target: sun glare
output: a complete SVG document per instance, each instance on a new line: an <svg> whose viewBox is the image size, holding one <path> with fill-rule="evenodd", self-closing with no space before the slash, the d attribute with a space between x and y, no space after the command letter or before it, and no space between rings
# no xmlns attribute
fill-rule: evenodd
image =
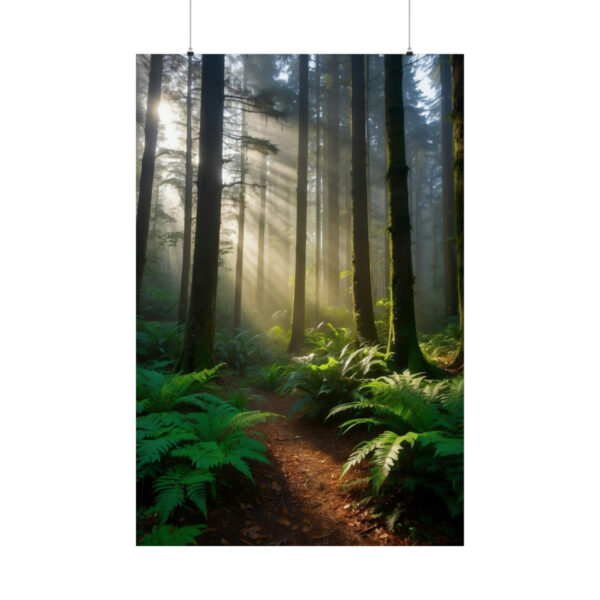
<svg viewBox="0 0 600 600"><path fill-rule="evenodd" d="M172 105L168 102L161 101L158 112L159 112L159 116L162 136L164 136L164 146L171 148L175 148L178 146L181 135L179 129L177 115Z"/></svg>

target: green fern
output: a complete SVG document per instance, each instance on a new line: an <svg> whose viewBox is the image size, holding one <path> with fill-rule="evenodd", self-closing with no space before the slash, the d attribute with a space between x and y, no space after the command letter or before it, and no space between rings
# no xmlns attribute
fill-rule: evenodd
<svg viewBox="0 0 600 600"><path fill-rule="evenodd" d="M291 409L292 413L304 414L312 418L321 418L328 414L334 406L352 397L352 392L374 373L380 372L386 368L385 357L377 346L364 347L351 351L351 344L346 344L341 350L337 356L329 356L321 363L313 363L314 355L310 355L310 360L303 361L298 369L292 373L287 382L280 388L283 393L304 392L305 396L298 400Z"/></svg>
<svg viewBox="0 0 600 600"><path fill-rule="evenodd" d="M186 413L175 411L157 412L139 416L137 420L137 438L138 480L149 477L154 480L153 487L156 497L156 509L161 523L165 523L175 509L189 502L207 516L207 497L209 488L214 493L221 469L227 465L236 469L249 479L253 480L249 460L268 462L265 445L250 436L244 430L280 416L275 414L257 411L240 411L225 401L206 402L205 410Z"/></svg>
<svg viewBox="0 0 600 600"><path fill-rule="evenodd" d="M440 382L427 381L423 376L406 373L383 377L363 384L354 393L354 401L337 406L330 411L329 416L349 413L359 415L344 422L340 427L343 433L357 426L386 428L373 439L364 441L357 445L342 468L340 480L353 468L369 457L371 466L369 474L371 492L375 497L394 496L402 489L415 494L425 491L438 497L443 501L450 516L455 517L462 513L463 491L463 392L462 379ZM393 510L401 510L397 503L392 506Z"/></svg>
<svg viewBox="0 0 600 600"><path fill-rule="evenodd" d="M152 530L144 535L139 541L137 545L148 546L184 546L194 544L197 537L200 536L207 525L199 524L197 525L179 527L175 527L171 525L162 525L154 526Z"/></svg>
<svg viewBox="0 0 600 600"><path fill-rule="evenodd" d="M145 402L144 408L145 412L156 412L169 411L181 404L189 404L204 409L209 402L221 402L220 398L210 393L219 389L213 382L224 364L219 364L212 368L188 374L169 375L153 370L138 366L136 374L136 393L138 402Z"/></svg>

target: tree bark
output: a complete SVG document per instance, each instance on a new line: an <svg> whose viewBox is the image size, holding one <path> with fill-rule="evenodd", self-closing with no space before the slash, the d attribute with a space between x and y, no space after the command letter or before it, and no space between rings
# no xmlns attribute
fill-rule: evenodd
<svg viewBox="0 0 600 600"><path fill-rule="evenodd" d="M364 55L352 55L351 59L352 77L351 118L352 138L352 250L354 317L357 341L362 342L378 343L374 319L370 265L369 236L369 221L368 217L369 207L368 202L365 127L365 116L366 112L365 95Z"/></svg>
<svg viewBox="0 0 600 600"><path fill-rule="evenodd" d="M190 302L182 352L177 367L179 371L188 372L204 369L214 364L214 341L221 209L224 85L224 55L205 55L203 57L201 100L200 159L198 174L198 197L196 219L196 231Z"/></svg>
<svg viewBox="0 0 600 600"><path fill-rule="evenodd" d="M452 368L462 368L464 363L464 235L463 231L464 209L464 125L464 55L451 55L452 82L454 159L455 214L455 227L457 266L457 277L458 309L460 325L460 346L456 357L452 364Z"/></svg>
<svg viewBox="0 0 600 600"><path fill-rule="evenodd" d="M136 313L140 313L140 300L141 288L146 257L150 217L152 192L155 166L156 147L158 132L158 111L161 95L161 84L163 64L163 55L156 54L151 56L145 130L145 142L140 175L139 195L136 222Z"/></svg>
<svg viewBox="0 0 600 600"><path fill-rule="evenodd" d="M258 313L262 315L265 309L264 302L264 275L265 269L264 264L265 244L267 185L267 157L266 152L260 152L261 158L259 168L260 199L258 221L257 252L257 269L256 292L256 308Z"/></svg>
<svg viewBox="0 0 600 600"><path fill-rule="evenodd" d="M454 200L453 157L453 126L450 119L452 106L452 82L449 56L443 54L440 58L441 101L441 137L442 159L443 211L443 250L444 272L444 309L446 318L458 314L457 271L454 220Z"/></svg>
<svg viewBox="0 0 600 600"><path fill-rule="evenodd" d="M241 160L240 191L238 221L237 252L236 255L236 271L234 301L233 325L234 329L241 329L242 302L243 276L243 253L245 229L245 193L246 157L246 145L244 139L246 135L246 116L243 102L241 108L242 113L241 120ZM245 58L243 56L243 93L246 93L247 78L247 74Z"/></svg>
<svg viewBox="0 0 600 600"><path fill-rule="evenodd" d="M193 184L192 161L192 55L191 52L188 57L186 108L186 162L185 179L184 212L183 250L178 319L179 323L185 323L187 313L187 309L189 289L189 275L191 259L191 239L192 217L192 186Z"/></svg>
<svg viewBox="0 0 600 600"><path fill-rule="evenodd" d="M327 115L327 189L328 215L326 255L326 280L328 305L338 307L340 298L339 233L339 80L338 55L330 55L328 62L328 89L327 102L328 106Z"/></svg>
<svg viewBox="0 0 600 600"><path fill-rule="evenodd" d="M429 368L422 354L418 343L415 319L413 288L414 283L411 254L411 233L407 177L408 171L406 160L402 76L403 70L402 55L385 55L385 91L387 154L387 181L389 192L392 269L391 274L392 302L394 336L393 343L394 359L398 370L408 369L413 372L428 372Z"/></svg>
<svg viewBox="0 0 600 600"><path fill-rule="evenodd" d="M299 55L299 131L297 185L297 213L295 279L291 337L288 349L289 353L298 353L304 340L305 312L306 246L307 214L307 174L308 152L308 55Z"/></svg>
<svg viewBox="0 0 600 600"><path fill-rule="evenodd" d="M319 321L320 309L320 284L321 266L322 236L321 191L320 152L320 131L321 127L320 112L320 58L318 54L316 55L316 72L315 76L316 82L316 170L316 190L315 194L316 212L316 232L315 255L315 311L314 320L317 325Z"/></svg>

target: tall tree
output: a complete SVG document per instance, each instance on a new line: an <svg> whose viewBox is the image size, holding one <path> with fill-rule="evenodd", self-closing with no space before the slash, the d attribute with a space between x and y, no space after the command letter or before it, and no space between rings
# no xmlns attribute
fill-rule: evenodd
<svg viewBox="0 0 600 600"><path fill-rule="evenodd" d="M352 249L354 316L356 332L359 339L374 343L378 343L374 319L370 267L369 230L368 206L365 125L366 106L365 101L365 68L363 55L352 55L351 63L352 92L351 96L352 174Z"/></svg>
<svg viewBox="0 0 600 600"><path fill-rule="evenodd" d="M320 151L320 139L321 125L320 112L321 108L320 103L320 57L317 53L316 58L315 80L316 98L316 166L315 170L316 176L316 189L315 193L316 213L315 274L315 322L319 323L320 307L320 282L322 263L322 224L321 193Z"/></svg>
<svg viewBox="0 0 600 600"><path fill-rule="evenodd" d="M257 255L256 303L257 310L261 315L264 310L264 305L265 265L264 266L266 218L267 204L267 149L260 151L259 178L260 199L258 215Z"/></svg>
<svg viewBox="0 0 600 600"><path fill-rule="evenodd" d="M455 212L455 228L457 263L458 308L460 324L460 343L459 350L452 366L454 368L462 368L464 360L464 236L463 231L464 209L464 185L463 181L464 143L464 55L451 55L452 81L452 103L453 125L454 155Z"/></svg>
<svg viewBox="0 0 600 600"><path fill-rule="evenodd" d="M328 59L327 89L327 204L328 223L327 228L327 243L325 251L326 261L326 275L325 279L328 292L328 304L332 306L339 305L340 272L339 259L339 67L337 55L331 55Z"/></svg>
<svg viewBox="0 0 600 600"><path fill-rule="evenodd" d="M188 51L187 72L186 113L186 155L185 178L184 205L184 220L182 265L178 319L179 323L184 323L186 318L187 310L189 287L189 275L191 259L191 239L192 217L192 181L193 177L192 168L192 64L193 51Z"/></svg>
<svg viewBox="0 0 600 600"><path fill-rule="evenodd" d="M136 310L139 314L141 288L146 257L151 207L152 192L154 175L159 116L158 111L161 95L161 85L163 65L163 55L156 54L151 56L151 60L145 126L145 142L141 168L136 224Z"/></svg>
<svg viewBox="0 0 600 600"><path fill-rule="evenodd" d="M452 99L452 82L449 55L441 55L440 60L441 102L441 140L442 162L443 214L443 241L444 279L444 305L446 318L458 314L458 310L456 249L454 241L454 184L452 160L453 156L453 127L451 119Z"/></svg>
<svg viewBox="0 0 600 600"><path fill-rule="evenodd" d="M415 318L413 287L414 283L411 260L411 233L407 177L408 167L406 162L403 95L402 77L403 79L403 55L386 55L384 64L385 72L385 96L387 152L387 180L389 192L391 251L391 277L393 328L393 349L396 366L400 371L407 368L413 372L430 372L430 368L423 357L418 343Z"/></svg>
<svg viewBox="0 0 600 600"><path fill-rule="evenodd" d="M246 152L247 148L245 140L246 132L246 113L242 102L241 110L242 114L241 119L241 163L240 190L238 223L235 287L233 325L234 329L241 329L241 315L243 276L243 255L245 224L245 198L246 188L245 184L246 166ZM246 60L242 55L243 73L243 95L246 94L247 78Z"/></svg>
<svg viewBox="0 0 600 600"><path fill-rule="evenodd" d="M200 155L197 186L198 194L196 221L196 232L190 301L183 346L177 369L186 372L202 369L213 365L217 282L219 249L222 183L223 151L224 68L224 55L208 55L204 54L202 60Z"/></svg>
<svg viewBox="0 0 600 600"><path fill-rule="evenodd" d="M297 188L296 250L294 296L291 335L288 352L293 353L299 352L304 339L305 313L306 246L307 220L307 177L308 155L308 55L299 55L299 120Z"/></svg>

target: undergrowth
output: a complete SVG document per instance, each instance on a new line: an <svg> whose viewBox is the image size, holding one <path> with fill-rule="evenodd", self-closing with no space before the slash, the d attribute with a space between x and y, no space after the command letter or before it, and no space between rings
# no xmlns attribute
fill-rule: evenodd
<svg viewBox="0 0 600 600"><path fill-rule="evenodd" d="M346 344L337 355L326 354L320 358L314 353L298 360L298 367L290 376L287 381L280 389L284 393L302 392L306 394L292 406L291 413L297 413L313 418L324 418L333 407L342 402L351 398L352 393L367 377L371 377L387 370L387 366L384 355L378 346L367 346L351 351L350 344Z"/></svg>
<svg viewBox="0 0 600 600"><path fill-rule="evenodd" d="M327 417L348 413L352 416L339 427L344 434L357 426L377 432L376 436L357 445L342 468L341 478L345 477L349 471L369 457L371 467L368 475L369 489L365 498L374 501L385 516L388 525L392 530L407 507L417 507L422 522L446 520L454 532L462 529L463 495L463 391L462 378L438 382L426 381L423 376L395 373L360 385L354 393L354 400L333 408Z"/></svg>
<svg viewBox="0 0 600 600"><path fill-rule="evenodd" d="M251 461L268 462L265 446L257 439L249 435L245 430L258 424L279 417L273 413L241 410L239 398L234 393L225 398L216 395L216 387L206 391L221 365L214 368L187 375L168 376L148 369L138 369L137 406L137 478L140 485L139 504L147 506L144 490L151 488L152 504L143 512L156 515L159 524L139 538L139 543L167 545L188 543L202 531L204 525L196 525L197 529L166 527L168 521L173 520L176 512L197 510L207 519L207 498L216 496L223 471L227 467L233 468L252 481Z"/></svg>

